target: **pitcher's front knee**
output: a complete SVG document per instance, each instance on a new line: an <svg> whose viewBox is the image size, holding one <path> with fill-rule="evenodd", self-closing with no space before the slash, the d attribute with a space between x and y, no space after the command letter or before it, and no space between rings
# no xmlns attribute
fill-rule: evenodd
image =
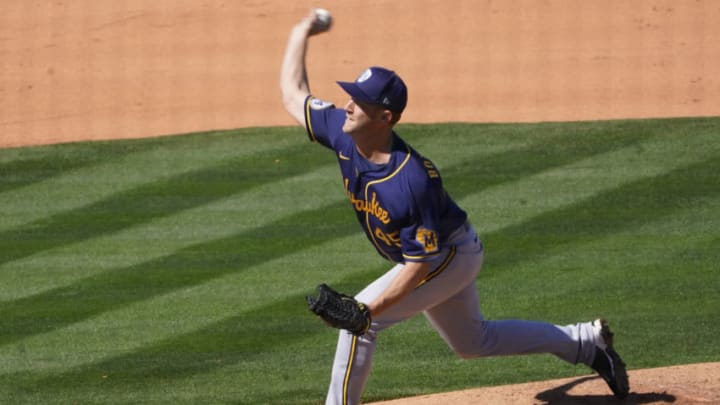
<svg viewBox="0 0 720 405"><path fill-rule="evenodd" d="M456 343L451 345L451 347L455 354L459 357L463 359L473 359L482 357L486 357L491 355L491 351L486 342L485 339L480 338L480 339L473 340L461 343L461 344Z"/></svg>
<svg viewBox="0 0 720 405"><path fill-rule="evenodd" d="M451 334L442 333L443 338L449 346L459 358L466 359L471 359L490 356L492 352L493 341L491 332L488 334L487 323L483 321L479 321L468 325L460 330L456 330Z"/></svg>

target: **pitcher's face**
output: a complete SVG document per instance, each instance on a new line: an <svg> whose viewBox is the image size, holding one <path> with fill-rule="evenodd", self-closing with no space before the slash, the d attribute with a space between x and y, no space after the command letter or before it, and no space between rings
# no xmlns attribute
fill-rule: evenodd
<svg viewBox="0 0 720 405"><path fill-rule="evenodd" d="M342 129L346 134L355 134L363 132L372 132L377 130L381 130L388 125L388 115L386 110L380 106L361 102L351 98L346 104L344 109L346 116Z"/></svg>

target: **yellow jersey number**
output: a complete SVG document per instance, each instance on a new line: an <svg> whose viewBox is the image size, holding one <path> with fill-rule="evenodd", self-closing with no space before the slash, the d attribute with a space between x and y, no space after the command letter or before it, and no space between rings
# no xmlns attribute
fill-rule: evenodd
<svg viewBox="0 0 720 405"><path fill-rule="evenodd" d="M426 169L429 177L432 178L437 178L439 177L439 173L431 161L427 160L424 160L424 166Z"/></svg>
<svg viewBox="0 0 720 405"><path fill-rule="evenodd" d="M399 230L391 233L387 233L383 232L380 228L376 228L374 233L376 238L385 242L388 246L392 246L401 247L401 243L400 239Z"/></svg>

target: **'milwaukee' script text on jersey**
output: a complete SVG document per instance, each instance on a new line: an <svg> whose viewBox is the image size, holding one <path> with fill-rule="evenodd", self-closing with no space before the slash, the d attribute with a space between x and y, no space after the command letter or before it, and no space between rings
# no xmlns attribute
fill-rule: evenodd
<svg viewBox="0 0 720 405"><path fill-rule="evenodd" d="M344 180L346 192L351 203L354 207L356 211L369 213L369 214L374 216L384 224L388 224L391 220L389 214L379 203L376 199L376 193L372 192L372 199L369 201L365 199L356 199L353 193L349 191L349 179Z"/></svg>

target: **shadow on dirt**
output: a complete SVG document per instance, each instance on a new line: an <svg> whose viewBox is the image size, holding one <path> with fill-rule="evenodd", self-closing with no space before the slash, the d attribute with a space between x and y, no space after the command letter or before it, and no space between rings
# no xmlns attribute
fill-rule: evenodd
<svg viewBox="0 0 720 405"><path fill-rule="evenodd" d="M545 391L538 393L534 398L541 401L545 405L562 405L585 404L589 405L600 404L637 404L660 403L673 403L677 400L675 396L667 393L641 393L631 392L628 397L622 400L616 398L609 393L606 395L572 395L567 392L573 388L587 381L601 378L597 376L584 377Z"/></svg>

